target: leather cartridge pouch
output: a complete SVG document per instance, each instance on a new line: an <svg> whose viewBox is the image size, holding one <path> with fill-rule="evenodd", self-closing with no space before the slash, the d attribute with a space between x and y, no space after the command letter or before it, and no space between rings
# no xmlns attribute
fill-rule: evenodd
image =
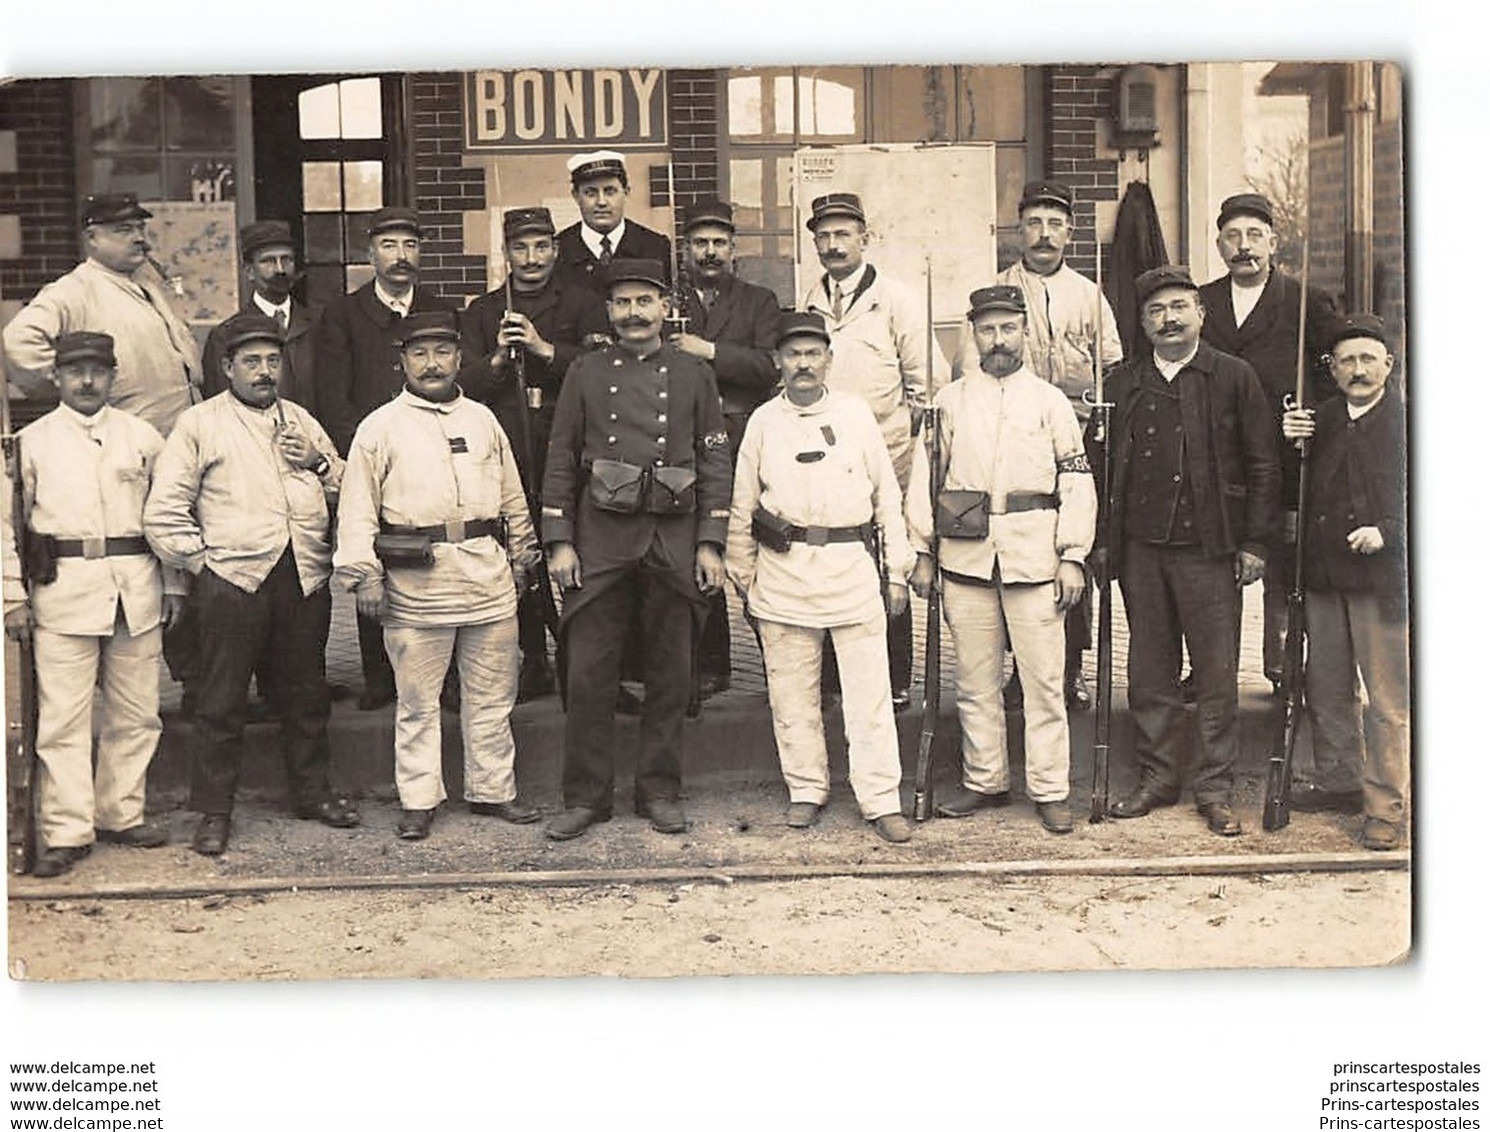
<svg viewBox="0 0 1490 1132"><path fill-rule="evenodd" d="M793 524L759 507L753 514L751 524L751 535L762 547L780 553L787 553L790 549Z"/></svg>
<svg viewBox="0 0 1490 1132"><path fill-rule="evenodd" d="M943 538L978 540L986 538L989 531L990 500L987 492L971 490L943 490L937 497L935 524L937 534Z"/></svg>
<svg viewBox="0 0 1490 1132"><path fill-rule="evenodd" d="M52 535L39 533L28 529L22 534L22 550L24 555L26 577L32 585L46 585L54 583L57 578L57 556L55 540Z"/></svg>
<svg viewBox="0 0 1490 1132"><path fill-rule="evenodd" d="M646 510L652 514L667 515L692 513L695 508L695 486L697 475L692 468L665 466L653 468L647 490Z"/></svg>
<svg viewBox="0 0 1490 1132"><path fill-rule="evenodd" d="M642 509L646 476L644 468L620 461L597 457L590 467L589 490L592 501L599 510L622 514L636 514Z"/></svg>
<svg viewBox="0 0 1490 1132"><path fill-rule="evenodd" d="M428 568L435 562L432 546L433 541L431 536L423 534L380 532L374 535L373 549L376 556L385 566L407 568Z"/></svg>

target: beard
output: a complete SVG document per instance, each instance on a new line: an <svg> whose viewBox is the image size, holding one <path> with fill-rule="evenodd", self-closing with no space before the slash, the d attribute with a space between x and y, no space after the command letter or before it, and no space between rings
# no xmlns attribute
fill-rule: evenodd
<svg viewBox="0 0 1490 1132"><path fill-rule="evenodd" d="M980 364L982 369L993 376L998 377L1008 376L1020 368L1022 364L1022 354L1000 349L995 349L983 358Z"/></svg>

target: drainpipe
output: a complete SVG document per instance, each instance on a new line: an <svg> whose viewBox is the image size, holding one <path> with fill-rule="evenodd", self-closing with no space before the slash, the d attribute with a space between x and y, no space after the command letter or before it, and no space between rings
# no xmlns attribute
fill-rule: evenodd
<svg viewBox="0 0 1490 1132"><path fill-rule="evenodd" d="M1345 270L1344 274L1346 309L1350 311L1373 310L1373 151L1375 116L1374 64L1367 62L1345 63L1345 118L1344 151L1346 211Z"/></svg>

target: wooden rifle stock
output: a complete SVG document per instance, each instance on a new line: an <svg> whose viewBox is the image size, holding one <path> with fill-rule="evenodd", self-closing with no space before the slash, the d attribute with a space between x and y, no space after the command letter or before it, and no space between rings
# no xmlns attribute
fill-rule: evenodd
<svg viewBox="0 0 1490 1132"><path fill-rule="evenodd" d="M1304 571L1308 488L1309 443L1301 440L1298 487L1298 502L1293 569L1287 603L1287 621L1284 656L1284 699L1269 759L1269 769L1262 816L1263 830L1271 832L1287 827L1291 818L1289 798L1291 787L1293 757L1302 720L1304 667ZM1303 242L1296 366L1296 386L1292 407L1305 409L1306 375L1305 341L1308 300L1308 240Z"/></svg>
<svg viewBox="0 0 1490 1132"><path fill-rule="evenodd" d="M664 339L669 340L689 332L687 306L689 293L687 265L688 249L684 243L684 234L678 231L673 165L670 159L667 167L668 189L668 205L674 230L673 251L674 259L670 297L670 310L664 320Z"/></svg>
<svg viewBox="0 0 1490 1132"><path fill-rule="evenodd" d="M943 468L941 445L940 412L935 406L933 285L931 258L926 258L926 358L927 404L921 420L921 431L928 448L929 468L931 529L929 545L932 568L932 585L928 594L924 655L923 707L914 780L913 817L918 823L932 817L933 798L932 776L935 735L940 703L940 581L939 541L935 525L937 501L942 488Z"/></svg>
<svg viewBox="0 0 1490 1132"><path fill-rule="evenodd" d="M35 784L37 775L38 689L32 638L29 633L12 642L7 637L6 738L7 845L9 870L18 876L31 872L39 849L35 807ZM8 394L0 412L5 464L12 486L11 510L15 545L0 549L0 553L14 553L18 558L23 585L29 594L27 539L28 529L20 455L20 439L11 432ZM15 685L16 717L9 714L12 680Z"/></svg>
<svg viewBox="0 0 1490 1132"><path fill-rule="evenodd" d="M1093 776L1089 822L1095 823L1106 820L1110 782L1110 745L1112 710L1112 598L1110 572L1111 550L1095 580L1098 607L1096 675L1097 684L1094 709ZM1102 356L1103 314L1101 243L1099 235L1096 241L1096 316L1094 346L1094 396L1091 403L1092 414L1091 437L1098 456L1096 468L1101 495L1098 501L1099 515L1109 522L1112 507L1111 426L1111 403L1106 399Z"/></svg>

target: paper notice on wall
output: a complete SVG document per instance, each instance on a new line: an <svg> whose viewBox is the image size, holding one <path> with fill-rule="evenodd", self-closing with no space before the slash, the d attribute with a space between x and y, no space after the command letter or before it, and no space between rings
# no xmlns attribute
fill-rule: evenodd
<svg viewBox="0 0 1490 1132"><path fill-rule="evenodd" d="M839 167L839 154L834 150L814 151L798 151L796 158L798 165L798 179L803 185L832 183L837 175Z"/></svg>
<svg viewBox="0 0 1490 1132"><path fill-rule="evenodd" d="M238 268L236 202L151 201L144 204L153 216L146 226L154 257L167 275L166 285L178 314L193 326L214 326L238 310Z"/></svg>

